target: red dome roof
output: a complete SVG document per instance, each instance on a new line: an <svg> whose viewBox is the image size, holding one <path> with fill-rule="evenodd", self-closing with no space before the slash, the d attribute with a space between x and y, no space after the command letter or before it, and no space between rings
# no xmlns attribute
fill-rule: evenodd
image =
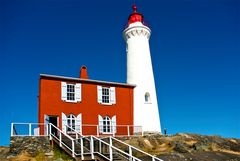
<svg viewBox="0 0 240 161"><path fill-rule="evenodd" d="M135 4L134 4L132 8L133 8L133 13L129 16L128 21L128 25L132 23L138 22L142 22L143 24L143 15L137 12L137 8Z"/></svg>

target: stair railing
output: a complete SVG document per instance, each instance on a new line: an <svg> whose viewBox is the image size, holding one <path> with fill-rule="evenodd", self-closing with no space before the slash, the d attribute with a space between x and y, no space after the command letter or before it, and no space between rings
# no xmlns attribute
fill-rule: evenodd
<svg viewBox="0 0 240 161"><path fill-rule="evenodd" d="M127 146L128 148L129 153L130 155L134 155L133 152L134 149L137 153L143 154L141 155L145 156L150 157L152 161L164 161L162 160L161 159L154 156L139 149L124 142L111 136L108 136L110 137L106 137L109 139L109 142L113 143L113 141L115 141L120 144L123 145ZM102 138L105 139L106 139L106 138Z"/></svg>
<svg viewBox="0 0 240 161"><path fill-rule="evenodd" d="M59 146L61 147L64 146L66 148L70 151L71 151L72 157L75 157L75 144L74 139L67 134L65 133L57 127L51 123L49 123L49 137L51 141L53 137L55 139L59 142ZM63 138L63 136L70 140L71 142L71 147L65 143L64 142L62 138Z"/></svg>
<svg viewBox="0 0 240 161"><path fill-rule="evenodd" d="M80 143L81 149L81 153L79 154L75 153L77 157L79 155L80 155L82 160L84 160L84 154L91 154L91 159L94 159L94 154L98 154L104 158L111 161L113 160L114 154L127 158L127 160L130 159L134 161L141 161L141 159L139 159L136 157L126 152L125 152L118 148L114 146L113 146L111 141L108 143L94 136L84 136L82 135L77 131L71 127L67 126L67 127L71 129L71 131L75 132L76 134L76 139L73 139L78 143ZM90 147L88 148L83 146L84 139L90 142ZM89 150L89 153L84 153L83 149L85 148ZM107 147L107 148L104 154L103 146ZM77 136L80 136L79 139Z"/></svg>
<svg viewBox="0 0 240 161"><path fill-rule="evenodd" d="M134 156L134 154L133 150L134 150L147 156L152 158L152 161L164 161L130 145L125 143L122 141L110 136L110 137L103 138L101 139L94 136L84 136L76 130L69 127L74 132L75 138L73 138L66 133L65 133L57 127L51 123L47 124L41 123L12 123L11 126L11 136L45 136L48 135L50 140L54 139L58 142L60 147L63 147L68 150L72 156L72 157L81 156L82 160L84 159L84 155L86 154L90 154L92 159L94 159L94 154L98 154L104 158L111 161L114 159L114 155L117 155L127 160L136 161L140 161L142 160L137 157L139 156ZM21 125L28 128L24 129L24 133L18 133L16 129L15 125ZM121 149L121 147L117 147L116 141L119 144L124 145L128 148L126 149ZM80 146L80 154L75 148L76 144ZM40 133L43 129L46 130L46 134L41 135ZM84 141L90 144L88 148L85 144L84 146ZM34 128L34 135L32 135L32 128ZM67 141L64 139L68 139L69 142L65 142ZM109 139L107 141L103 140L105 139ZM87 149L86 153L83 151ZM36 131L36 135L35 134Z"/></svg>

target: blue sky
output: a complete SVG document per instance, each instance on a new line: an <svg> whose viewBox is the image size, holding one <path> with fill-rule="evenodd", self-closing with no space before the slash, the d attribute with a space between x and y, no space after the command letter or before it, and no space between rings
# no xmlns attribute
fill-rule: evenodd
<svg viewBox="0 0 240 161"><path fill-rule="evenodd" d="M240 4L239 0L156 0L136 0L139 12L143 13L146 21L150 26L152 33L150 44L152 60L155 78L162 128L167 128L169 133L186 132L240 138ZM37 114L38 104L37 99L38 93L39 73L78 77L80 66L87 65L90 79L120 82L126 82L126 64L125 43L121 35L129 15L132 11L131 7L134 2L129 0L113 1L108 0L104 1L94 0L89 1L73 0L0 0L0 72L1 76L0 83L0 104L2 119L0 126L1 131L0 140L0 145L8 145L10 134L10 122L37 122Z"/></svg>

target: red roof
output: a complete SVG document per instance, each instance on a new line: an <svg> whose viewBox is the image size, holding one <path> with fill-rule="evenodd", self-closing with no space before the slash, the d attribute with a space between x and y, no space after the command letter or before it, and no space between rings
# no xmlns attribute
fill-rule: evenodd
<svg viewBox="0 0 240 161"><path fill-rule="evenodd" d="M143 24L143 15L142 14L137 12L137 8L135 4L134 4L132 8L133 8L133 13L129 16L128 21L128 25L136 22L142 22Z"/></svg>

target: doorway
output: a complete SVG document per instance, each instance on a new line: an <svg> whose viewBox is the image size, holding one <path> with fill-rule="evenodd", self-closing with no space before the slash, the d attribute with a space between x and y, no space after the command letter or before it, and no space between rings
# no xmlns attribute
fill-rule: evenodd
<svg viewBox="0 0 240 161"><path fill-rule="evenodd" d="M60 126L59 125L59 117L57 116L52 116L46 115L44 116L45 118L45 123L48 123L46 124L50 123L54 125L56 127ZM57 129L52 126L51 125L51 133L55 135L57 135ZM50 131L47 132L48 134ZM46 131L45 133L46 135Z"/></svg>

